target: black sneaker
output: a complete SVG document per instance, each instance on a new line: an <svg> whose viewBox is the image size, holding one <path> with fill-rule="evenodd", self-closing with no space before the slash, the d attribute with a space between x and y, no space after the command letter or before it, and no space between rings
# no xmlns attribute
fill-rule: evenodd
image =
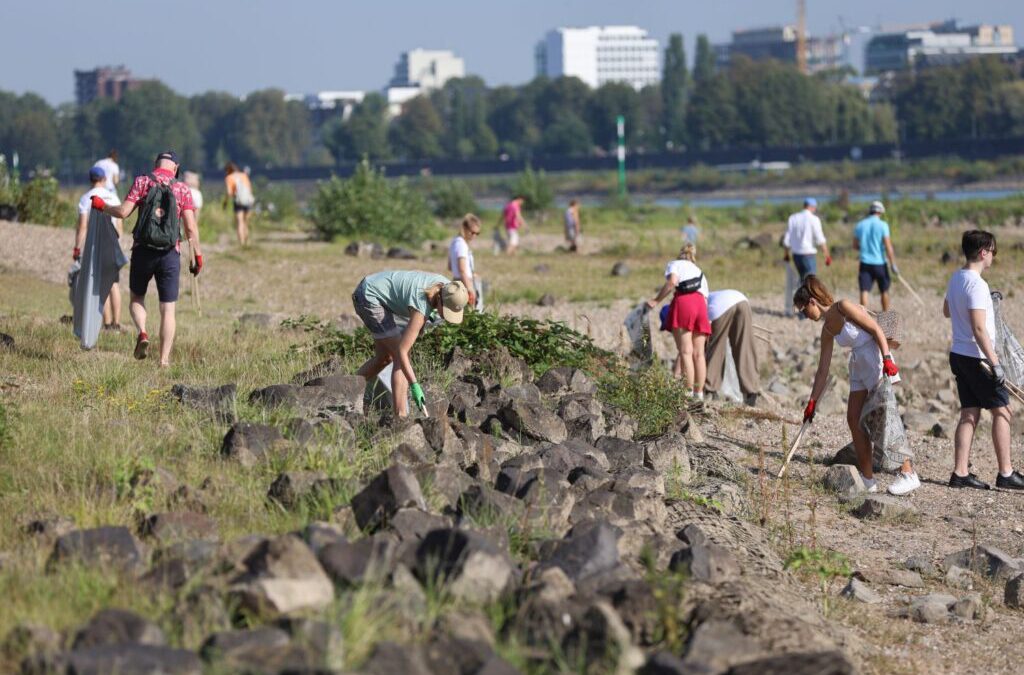
<svg viewBox="0 0 1024 675"><path fill-rule="evenodd" d="M952 488L970 488L986 490L991 489L988 484L978 479L976 475L971 473L964 477L958 476L954 471L951 475L948 486Z"/></svg>
<svg viewBox="0 0 1024 675"><path fill-rule="evenodd" d="M1009 476L1005 477L1001 475L997 475L996 482L996 487L1001 489L1024 490L1024 475L1015 470L1014 469Z"/></svg>

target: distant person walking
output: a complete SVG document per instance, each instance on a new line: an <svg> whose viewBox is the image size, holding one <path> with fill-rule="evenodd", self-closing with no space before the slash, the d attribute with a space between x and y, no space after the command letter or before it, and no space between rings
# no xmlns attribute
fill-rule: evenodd
<svg viewBox="0 0 1024 675"><path fill-rule="evenodd" d="M859 266L858 281L860 293L860 305L868 307L869 295L873 285L877 283L880 292L882 311L888 311L890 304L889 291L891 280L888 264L892 266L892 274L899 274L890 235L890 226L879 217L886 212L881 201L875 201L870 205L867 217L858 222L854 230L853 247L859 251Z"/></svg>
<svg viewBox="0 0 1024 675"><path fill-rule="evenodd" d="M92 187L81 196L78 206L78 219L73 256L74 261L80 260L82 248L84 247L88 231L89 216L92 206L92 197L97 196L107 204L114 206L120 205L120 200L115 192L106 187L107 181L104 171L101 167L94 165L89 172L89 179ZM121 305L122 301L118 281L114 281L103 308L103 329L120 331ZM111 219L119 237L123 234L122 221L116 217Z"/></svg>
<svg viewBox="0 0 1024 675"><path fill-rule="evenodd" d="M200 189L200 177L198 173L190 171L186 171L183 175L183 180L188 187L192 195L197 222L202 210L204 202L202 193Z"/></svg>
<svg viewBox="0 0 1024 675"><path fill-rule="evenodd" d="M169 151L158 154L153 172L136 178L122 205L110 206L99 195L91 197L92 207L116 218L125 219L139 207L139 215L134 229L129 284L131 295L131 315L138 332L134 355L136 359L146 359L150 342L146 327L145 297L150 281L155 279L160 305L160 367L168 367L176 330L175 309L179 291L181 223L184 223L185 236L195 255L195 262L189 267L192 275L198 275L204 265L199 246L199 236L191 192L185 184L175 178L179 165L176 153Z"/></svg>
<svg viewBox="0 0 1024 675"><path fill-rule="evenodd" d="M357 286L352 296L355 311L374 338L375 354L356 371L370 383L389 363L394 363L391 378L391 387L394 412L400 418L408 415L407 397L410 392L418 408L422 411L426 405L424 393L413 369L410 357L411 350L431 314L438 312L447 323L460 324L470 296L462 281L450 281L442 275L417 271L392 271L380 272L364 277ZM407 320L403 328L396 321L396 316Z"/></svg>
<svg viewBox="0 0 1024 675"><path fill-rule="evenodd" d="M572 199L569 203L564 215L565 221L565 233L570 252L578 252L579 244L581 241L580 207L577 199Z"/></svg>
<svg viewBox="0 0 1024 675"><path fill-rule="evenodd" d="M466 214L460 225L460 233L453 238L449 246L448 267L454 281L461 281L466 287L468 294L468 306L478 310L482 309L480 279L476 276L474 259L470 244L481 234L481 223L478 217L473 214Z"/></svg>
<svg viewBox="0 0 1024 675"><path fill-rule="evenodd" d="M706 349L707 363L706 390L719 393L724 377L727 354L727 347L731 348L732 357L735 363L740 387L746 405L752 406L756 404L761 388L760 376L758 370L756 349L754 344L752 311L747 297L738 290L720 290L708 294L708 317L711 323L711 336Z"/></svg>
<svg viewBox="0 0 1024 675"><path fill-rule="evenodd" d="M816 214L817 202L813 197L804 200L804 209L790 216L787 229L783 239L783 245L785 249L784 258L787 263L791 259L801 280L812 274L817 274L817 264L816 259L817 247L821 246L825 256L825 266L831 265L832 260L820 219Z"/></svg>
<svg viewBox="0 0 1024 675"><path fill-rule="evenodd" d="M678 259L668 263L665 272L665 283L654 298L647 301L648 307L653 308L671 293L674 293L664 324L664 329L671 331L677 348L677 357L674 363L673 373L676 378L683 378L695 398L702 400L707 371L705 356L705 341L713 332L708 316L708 283L702 271L696 264L696 246L688 244L681 249Z"/></svg>
<svg viewBox="0 0 1024 675"><path fill-rule="evenodd" d="M120 168L117 162L118 158L118 153L116 149L111 149L107 157L99 160L92 167L101 169L103 171L105 178L104 186L108 191L116 194L117 190L117 186L120 182L121 174Z"/></svg>
<svg viewBox="0 0 1024 675"><path fill-rule="evenodd" d="M995 314L989 286L981 275L992 266L997 250L995 235L985 231L973 230L962 235L962 250L967 263L953 274L948 284L943 306L943 315L952 321L952 342L949 357L950 368L956 381L961 410L954 438L954 468L948 487L989 489L989 485L970 473L970 451L983 408L992 412L992 437L998 468L996 487L1004 489L1024 489L1024 476L1013 469L1011 458L1011 417L1008 391L1005 385L1005 373L994 347L995 337Z"/></svg>
<svg viewBox="0 0 1024 675"><path fill-rule="evenodd" d="M520 230L525 229L526 225L522 215L522 207L525 200L522 196L517 195L505 205L502 216L506 232L507 242L507 247L506 252L510 255L516 255L520 241Z"/></svg>
<svg viewBox="0 0 1024 675"><path fill-rule="evenodd" d="M249 239L249 215L255 203L255 199L249 176L232 162L228 162L225 166L225 202L230 199L232 203L235 217L237 237L240 245L244 247L248 245Z"/></svg>

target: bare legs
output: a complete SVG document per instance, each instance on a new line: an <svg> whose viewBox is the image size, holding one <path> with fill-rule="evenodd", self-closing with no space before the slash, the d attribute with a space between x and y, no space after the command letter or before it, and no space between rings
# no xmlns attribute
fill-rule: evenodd
<svg viewBox="0 0 1024 675"><path fill-rule="evenodd" d="M379 374L388 364L392 363L398 352L401 336L389 338L375 339L375 354L358 369L357 374L369 382ZM393 368L391 377L392 397L395 412L398 417L404 417L408 415L408 381L401 369Z"/></svg>
<svg viewBox="0 0 1024 675"><path fill-rule="evenodd" d="M159 302L161 320L160 325L160 367L169 367L169 359L172 349L176 331L176 302L171 302ZM144 297L131 293L130 313L134 324L139 333L146 333L147 314L144 303Z"/></svg>
<svg viewBox="0 0 1024 675"><path fill-rule="evenodd" d="M248 211L236 210L235 212L236 228L237 237L240 245L244 247L248 245L249 238L248 219Z"/></svg>
<svg viewBox="0 0 1024 675"><path fill-rule="evenodd" d="M969 472L969 457L975 431L980 418L980 408L963 408L955 433L954 444L955 473L960 476L966 476ZM992 435L999 473L1008 474L1012 469L1012 465L1010 453L1010 414L1007 406L991 409L993 417L992 426Z"/></svg>
<svg viewBox="0 0 1024 675"><path fill-rule="evenodd" d="M694 393L702 393L707 375L707 365L705 359L705 347L707 336L680 329L674 329L672 333L677 347L678 354L673 367L673 374L676 379L682 378Z"/></svg>
<svg viewBox="0 0 1024 675"><path fill-rule="evenodd" d="M119 283L115 282L112 286L109 294L103 309L103 324L106 326L119 325L121 316L121 296L119 287Z"/></svg>
<svg viewBox="0 0 1024 675"><path fill-rule="evenodd" d="M857 457L858 468L863 476L869 479L873 478L872 455L872 448L870 440L860 424L860 417L869 392L867 390L849 392L847 419Z"/></svg>

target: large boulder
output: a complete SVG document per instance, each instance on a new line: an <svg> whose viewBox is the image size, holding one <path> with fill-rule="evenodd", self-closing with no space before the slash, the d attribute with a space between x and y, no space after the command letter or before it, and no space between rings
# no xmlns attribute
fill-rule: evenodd
<svg viewBox="0 0 1024 675"><path fill-rule="evenodd" d="M851 496L866 493L866 487L858 469L854 466L842 464L836 464L827 469L821 480L822 484L826 490L840 496Z"/></svg>
<svg viewBox="0 0 1024 675"><path fill-rule="evenodd" d="M605 521L589 521L579 523L572 528L561 541L557 542L540 562L536 571L538 573L553 567L560 568L570 580L575 583L612 570L619 566L620 561L618 541L623 532L618 528Z"/></svg>
<svg viewBox="0 0 1024 675"><path fill-rule="evenodd" d="M115 609L104 609L93 616L88 623L75 634L73 645L74 650L105 645L136 644L158 646L166 645L166 637L160 628L146 619L130 611Z"/></svg>
<svg viewBox="0 0 1024 675"><path fill-rule="evenodd" d="M352 498L351 505L357 524L362 530L375 531L387 525L388 521L401 509L411 507L428 510L418 480L412 471L399 464L395 464L379 474L361 491Z"/></svg>
<svg viewBox="0 0 1024 675"><path fill-rule="evenodd" d="M596 447L606 455L609 461L610 469L613 473L629 469L644 467L645 455L644 446L635 442L612 436L603 436L597 440Z"/></svg>
<svg viewBox="0 0 1024 675"><path fill-rule="evenodd" d="M306 609L322 609L334 599L334 586L313 553L303 541L294 535L285 535L263 541L243 560L244 571L233 579L231 589L232 595L246 608L258 614L285 614Z"/></svg>
<svg viewBox="0 0 1024 675"><path fill-rule="evenodd" d="M741 571L739 563L729 549L710 541L700 527L690 524L683 529L679 536L690 545L674 553L670 562L670 569L683 572L696 580L714 584L738 577Z"/></svg>
<svg viewBox="0 0 1024 675"><path fill-rule="evenodd" d="M213 666L215 672L234 672L260 674L273 674L289 672L319 672L316 667L323 665L322 659L297 641L293 641L290 635L280 628L272 627L261 627L248 630L235 630L216 633L207 638L200 650L203 659Z"/></svg>
<svg viewBox="0 0 1024 675"><path fill-rule="evenodd" d="M190 651L162 646L135 644L118 644L97 646L80 649L24 664L23 672L66 673L70 675L202 675L202 663L196 654Z"/></svg>
<svg viewBox="0 0 1024 675"><path fill-rule="evenodd" d="M947 568L955 567L971 570L996 580L1003 580L1008 579L1021 573L1020 563L1001 550L993 546L979 544L946 556L945 563Z"/></svg>
<svg viewBox="0 0 1024 675"><path fill-rule="evenodd" d="M270 425L245 422L238 422L231 427L223 440L221 452L226 458L235 460L244 466L252 466L262 461L279 448L285 443L285 439L277 428Z"/></svg>
<svg viewBox="0 0 1024 675"><path fill-rule="evenodd" d="M381 533L352 542L339 541L329 544L319 551L318 558L323 568L335 583L342 587L354 586L364 583L383 583L394 569L398 552L398 540L392 535Z"/></svg>
<svg viewBox="0 0 1024 675"><path fill-rule="evenodd" d="M663 436L643 442L643 462L646 467L667 475L675 476L681 483L689 483L691 475L691 467L685 438L680 432L669 432Z"/></svg>
<svg viewBox="0 0 1024 675"><path fill-rule="evenodd" d="M466 602L483 604L497 600L514 582L515 572L513 564L508 555L482 533L450 528L432 531L422 540L416 550L414 574L427 587L443 584L453 598Z"/></svg>
<svg viewBox="0 0 1024 675"><path fill-rule="evenodd" d="M113 568L130 573L139 573L144 565L145 551L139 542L126 527L107 526L90 529L76 530L57 538L49 562L51 566L66 562L70 562L103 569Z"/></svg>
<svg viewBox="0 0 1024 675"><path fill-rule="evenodd" d="M212 414L216 419L222 422L234 422L236 418L236 407L237 385L233 384L227 384L215 387L194 387L182 384L175 384L171 390L171 394L184 405Z"/></svg>
<svg viewBox="0 0 1024 675"><path fill-rule="evenodd" d="M520 399L511 399L498 410L498 416L501 421L510 432L515 432L536 440L560 443L566 440L568 436L565 424L560 418L541 404Z"/></svg>

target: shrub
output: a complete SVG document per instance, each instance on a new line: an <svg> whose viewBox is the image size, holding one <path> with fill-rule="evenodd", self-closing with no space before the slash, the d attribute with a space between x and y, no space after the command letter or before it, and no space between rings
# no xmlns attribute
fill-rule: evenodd
<svg viewBox="0 0 1024 675"><path fill-rule="evenodd" d="M638 438L658 436L667 431L687 404L689 392L681 380L674 380L665 367L651 366L633 374L621 363L613 367L604 369L599 381L601 397L606 401L618 406L635 418L638 425L636 434Z"/></svg>
<svg viewBox="0 0 1024 675"><path fill-rule="evenodd" d="M528 165L525 170L517 175L512 186L513 193L524 198L523 210L533 213L552 207L554 203L554 193L550 182L544 170L535 171Z"/></svg>
<svg viewBox="0 0 1024 675"><path fill-rule="evenodd" d="M467 213L475 213L479 211L479 207L471 190L465 182L453 179L439 183L432 191L431 196L434 206L434 214L441 218L460 218Z"/></svg>
<svg viewBox="0 0 1024 675"><path fill-rule="evenodd" d="M11 173L7 166L6 159L3 154L0 154L0 204L16 205L18 199L19 187L18 177L16 173Z"/></svg>
<svg viewBox="0 0 1024 675"><path fill-rule="evenodd" d="M266 214L272 222L279 223L295 220L299 215L299 208L294 189L291 185L287 184L266 182L257 188L258 199L262 212Z"/></svg>
<svg viewBox="0 0 1024 675"><path fill-rule="evenodd" d="M425 200L402 180L392 183L386 179L382 170L375 169L364 159L350 178L344 180L334 177L320 184L312 200L310 216L317 232L326 239L331 240L339 236L353 237L368 236L393 242L415 245L420 243L432 233L432 218Z"/></svg>
<svg viewBox="0 0 1024 675"><path fill-rule="evenodd" d="M37 176L23 186L17 200L18 217L21 222L58 226L64 225L69 226L76 222L76 214L74 205L62 199L59 193L59 184L55 178L48 176Z"/></svg>

